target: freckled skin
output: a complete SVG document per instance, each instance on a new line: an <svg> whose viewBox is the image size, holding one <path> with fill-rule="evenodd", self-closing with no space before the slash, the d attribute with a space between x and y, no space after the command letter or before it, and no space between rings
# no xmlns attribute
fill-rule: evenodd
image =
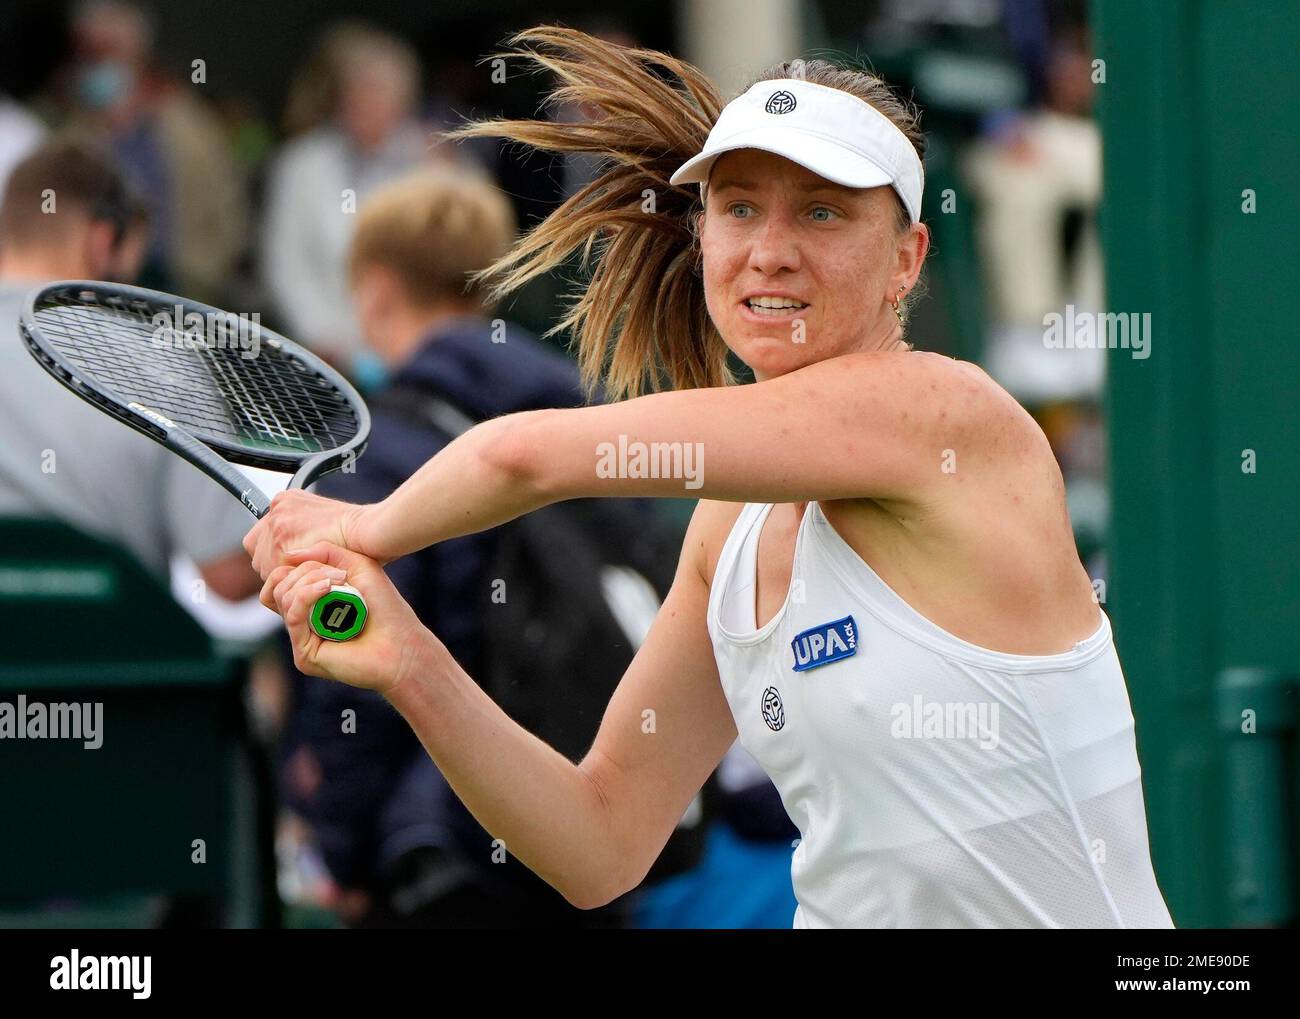
<svg viewBox="0 0 1300 1019"><path fill-rule="evenodd" d="M725 343L763 381L845 354L907 349L891 299L914 285L930 241L924 224L899 229L897 199L890 188L854 189L839 187L782 157L756 150L740 150L720 156L712 169L699 228L707 308ZM843 537L916 609L960 636L1004 651L1050 654L1091 633L1098 624L1089 582L1075 555L1061 496L1047 480L1057 467L1004 420L993 428L982 451L959 450L957 471L941 475L963 493L959 500L922 506L867 499L823 501L822 509ZM777 611L789 587L795 536L806 502L774 506L759 537L755 612L760 626ZM989 399L989 381L977 367L950 361L965 375L943 393L931 382L939 420L960 419ZM780 294L804 302L808 306L782 319L757 317L742 304L755 293ZM714 566L726 528L719 529L705 559ZM881 382L865 375L859 383L868 393ZM804 342L795 342L795 318L802 320ZM739 508L728 510L727 528ZM938 357L918 352L907 357Z"/></svg>
<svg viewBox="0 0 1300 1019"><path fill-rule="evenodd" d="M889 302L900 286L912 287L929 244L928 229L920 223L900 233L897 223L897 199L891 188L853 189L837 186L791 161L767 152L745 149L725 154L713 165L700 234L708 312L729 348L762 379L775 377L839 354L902 347L901 328ZM794 342L792 320L748 321L740 304L747 294L773 291L787 294L810 305L796 315L804 321L804 342ZM748 181L753 187L730 187L728 181ZM800 189L820 184L814 193Z"/></svg>

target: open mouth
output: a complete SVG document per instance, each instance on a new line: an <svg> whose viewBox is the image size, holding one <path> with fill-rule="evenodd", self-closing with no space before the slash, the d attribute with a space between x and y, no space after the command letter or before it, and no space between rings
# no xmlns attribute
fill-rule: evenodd
<svg viewBox="0 0 1300 1019"><path fill-rule="evenodd" d="M796 316L810 306L805 303L792 298L769 296L749 297L740 303L755 315L762 317L775 318L784 318Z"/></svg>

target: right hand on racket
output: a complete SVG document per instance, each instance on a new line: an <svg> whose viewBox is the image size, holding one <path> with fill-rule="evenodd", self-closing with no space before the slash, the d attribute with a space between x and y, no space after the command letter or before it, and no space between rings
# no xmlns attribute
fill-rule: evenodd
<svg viewBox="0 0 1300 1019"><path fill-rule="evenodd" d="M255 570L265 581L278 567L290 561L288 552L305 550L319 542L325 542L374 558L370 550L362 546L359 537L359 524L370 507L343 502L300 490L293 489L279 492L272 498L270 511L250 529L243 541L243 546L250 556ZM264 591L263 603L269 608L274 608Z"/></svg>
<svg viewBox="0 0 1300 1019"><path fill-rule="evenodd" d="M437 638L424 627L377 562L323 540L292 556L269 572L261 596L262 603L282 615L290 637L295 665L302 673L388 694L422 658L422 649L438 645ZM316 601L334 584L348 583L363 595L371 613L363 633L348 642L325 641L313 631L308 618Z"/></svg>

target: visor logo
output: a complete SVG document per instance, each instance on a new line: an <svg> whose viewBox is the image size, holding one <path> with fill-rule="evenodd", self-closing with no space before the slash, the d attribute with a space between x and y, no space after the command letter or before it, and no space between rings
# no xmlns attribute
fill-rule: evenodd
<svg viewBox="0 0 1300 1019"><path fill-rule="evenodd" d="M791 92L784 90L780 90L773 93L768 99L764 108L768 114L786 114L795 110L797 104L795 96Z"/></svg>

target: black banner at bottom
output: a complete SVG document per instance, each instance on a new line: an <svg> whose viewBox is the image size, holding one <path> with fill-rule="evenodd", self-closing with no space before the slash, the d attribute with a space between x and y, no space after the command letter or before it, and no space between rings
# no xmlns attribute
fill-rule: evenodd
<svg viewBox="0 0 1300 1019"><path fill-rule="evenodd" d="M469 932L229 931L201 932L0 930L0 998L8 1015L27 1015L32 1007L172 1009L178 1006L322 1005L447 1006L449 994L482 998L485 1006L521 993L535 1006L541 1003L605 1002L610 980L667 1009L688 1003L685 987L714 989L722 995L794 996L810 1006L809 992L847 990L871 1000L922 1005L957 1001L987 1005L1016 992L1046 992L1069 1004L1139 998L1185 1005L1196 999L1226 1008L1248 999L1290 997L1296 965L1291 931L976 932L972 931L769 932L633 931L538 936L537 932Z"/></svg>

